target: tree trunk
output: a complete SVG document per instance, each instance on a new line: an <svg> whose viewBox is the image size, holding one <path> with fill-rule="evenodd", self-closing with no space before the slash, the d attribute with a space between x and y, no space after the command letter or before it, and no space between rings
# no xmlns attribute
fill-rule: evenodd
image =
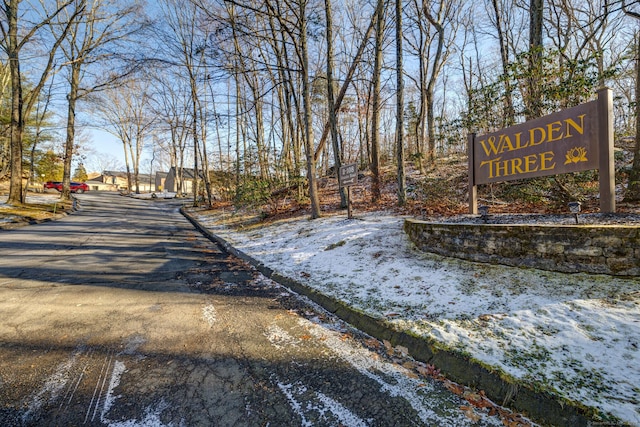
<svg viewBox="0 0 640 427"><path fill-rule="evenodd" d="M372 88L373 92L372 106L371 139L371 164L370 168L373 174L372 191L372 201L377 203L381 198L380 156L380 143L379 139L381 96L380 91L381 81L382 56L384 25L384 0L378 0L376 9L377 13L377 18L375 48L375 53Z"/></svg>
<svg viewBox="0 0 640 427"><path fill-rule="evenodd" d="M75 112L78 96L81 62L75 62L71 65L70 86L67 98L68 102L68 111L67 120L66 139L63 160L63 189L61 196L61 200L70 200L70 189L72 158L74 149L75 137L75 120L76 114Z"/></svg>
<svg viewBox="0 0 640 427"><path fill-rule="evenodd" d="M11 99L10 142L10 153L11 151L10 169L11 173L9 194L7 203L11 205L22 205L25 200L24 194L22 188L22 161L23 149L22 140L24 124L23 117L23 98L20 67L18 39L18 0L11 0L8 5L7 9L8 29L8 38L7 42L8 48L7 54L10 68L11 82Z"/></svg>
<svg viewBox="0 0 640 427"><path fill-rule="evenodd" d="M315 154L312 127L312 109L310 95L309 66L308 61L307 30L306 8L307 0L300 0L300 50L302 62L303 119L304 129L304 139L307 163L307 176L309 188L309 194L311 205L311 218L315 219L321 216L320 206L317 186Z"/></svg>
<svg viewBox="0 0 640 427"><path fill-rule="evenodd" d="M635 89L635 107L636 119L635 123L636 129L633 162L631 170L629 174L629 180L624 199L625 201L634 202L640 201L640 32L636 32L636 41L635 52L636 56L635 67L636 74Z"/></svg>
<svg viewBox="0 0 640 427"><path fill-rule="evenodd" d="M331 0L325 0L326 26L327 52L327 96L329 120L334 156L334 165L339 182L339 189L341 202L340 204L341 208L347 208L347 199L346 188L341 186L339 171L342 165L342 159L340 147L338 139L337 121L334 96L333 63L333 25L331 4Z"/></svg>
<svg viewBox="0 0 640 427"><path fill-rule="evenodd" d="M507 127L513 125L515 120L515 111L513 103L513 98L511 85L509 79L509 73L508 71L509 61L506 42L502 26L501 12L498 5L498 0L492 0L492 3L495 15L497 32L502 64L505 89L505 93L504 100L505 110L503 114L503 120L502 127Z"/></svg>
<svg viewBox="0 0 640 427"><path fill-rule="evenodd" d="M441 61L445 40L444 27L430 12L426 3L423 9L426 16L430 23L436 30L438 37L437 49L434 58L431 72L426 89L426 95L425 99L426 103L428 151L428 158L432 164L435 160L435 134L434 111L434 99L435 85L441 69Z"/></svg>
<svg viewBox="0 0 640 427"><path fill-rule="evenodd" d="M333 107L336 112L339 110L348 88L351 84L353 76L360 62L360 59L365 49L368 45L369 34L374 30L377 17L377 8L371 19L370 23L348 71L337 98ZM328 122L324 127L322 135L315 153L315 160L317 161L324 146L330 130Z"/></svg>
<svg viewBox="0 0 640 427"><path fill-rule="evenodd" d="M543 18L543 0L530 0L530 17L529 40L529 63L528 96L526 102L528 106L527 117L528 121L542 116L542 94L540 88L540 79L542 72L542 53L543 44L542 40Z"/></svg>
<svg viewBox="0 0 640 427"><path fill-rule="evenodd" d="M397 191L398 199L398 205L403 207L406 203L406 189L404 159L404 90L403 67L403 44L402 40L403 36L402 19L402 0L396 0L396 63L397 85L397 100L396 129L397 179L398 187Z"/></svg>

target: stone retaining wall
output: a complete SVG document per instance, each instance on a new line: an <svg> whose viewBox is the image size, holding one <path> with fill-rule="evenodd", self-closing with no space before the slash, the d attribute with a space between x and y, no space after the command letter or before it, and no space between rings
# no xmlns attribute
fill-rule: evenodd
<svg viewBox="0 0 640 427"><path fill-rule="evenodd" d="M488 224L436 223L409 219L404 223L404 229L412 242L421 250L451 257L456 257L473 261L495 263L513 266L538 268L552 271L597 273L624 276L640 276L640 226L600 225L524 225Z"/></svg>

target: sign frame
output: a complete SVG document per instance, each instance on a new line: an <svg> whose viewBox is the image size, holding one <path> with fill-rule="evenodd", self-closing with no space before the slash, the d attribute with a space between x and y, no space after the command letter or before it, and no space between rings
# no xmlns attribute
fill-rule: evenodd
<svg viewBox="0 0 640 427"><path fill-rule="evenodd" d="M357 163L353 163L345 165L341 165L338 172L339 176L338 175L339 186L340 188L347 187L347 203L348 219L352 219L353 217L351 199L351 186L357 184L358 174L358 168Z"/></svg>
<svg viewBox="0 0 640 427"><path fill-rule="evenodd" d="M346 187L357 184L358 172L357 163L352 163L350 164L340 166L339 171L339 183L341 188Z"/></svg>
<svg viewBox="0 0 640 427"><path fill-rule="evenodd" d="M598 96L596 100L537 119L478 137L475 133L468 134L469 180L469 213L477 215L477 186L482 184L576 172L595 169L599 169L600 203L600 211L604 213L615 213L615 184L613 154L613 110L612 91L608 88L602 88L597 91Z"/></svg>

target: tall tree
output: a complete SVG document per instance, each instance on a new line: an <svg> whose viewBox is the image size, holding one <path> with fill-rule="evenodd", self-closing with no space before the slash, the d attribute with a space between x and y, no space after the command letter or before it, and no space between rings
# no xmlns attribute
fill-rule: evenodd
<svg viewBox="0 0 640 427"><path fill-rule="evenodd" d="M626 191L624 196L626 201L640 201L640 31L636 31L635 34L635 117L635 141L633 153L633 160L632 167L629 174L629 180ZM626 3L623 3L624 12L629 16L634 18L640 20L640 14L631 9Z"/></svg>
<svg viewBox="0 0 640 427"><path fill-rule="evenodd" d="M527 86L528 92L526 97L527 111L526 110L527 119L533 119L541 116L543 109L542 93L540 89L539 80L542 73L543 65L543 32L544 0L530 0L529 13L530 22L529 25L529 65Z"/></svg>
<svg viewBox="0 0 640 427"><path fill-rule="evenodd" d="M332 143L334 158L334 167L340 181L340 176L339 172L342 165L342 154L338 138L337 113L335 107L334 84L333 69L334 65L333 40L333 26L332 7L331 0L325 0L326 33L327 47L327 97L329 121ZM347 199L345 189L341 184L339 188L341 202L341 208L347 208Z"/></svg>
<svg viewBox="0 0 640 427"><path fill-rule="evenodd" d="M143 77L136 79L131 78L119 85L94 96L97 112L103 119L102 127L108 132L115 136L122 142L128 183L128 190L139 193L139 182L140 162L145 142L151 132L156 120L155 116L151 113L148 79Z"/></svg>
<svg viewBox="0 0 640 427"><path fill-rule="evenodd" d="M396 75L397 79L396 124L396 132L397 176L398 187L397 192L398 200L398 204L403 207L406 203L406 182L404 162L404 75L403 52L402 0L396 0L395 5L396 27Z"/></svg>
<svg viewBox="0 0 640 427"><path fill-rule="evenodd" d="M513 90L509 76L509 57L508 46L505 33L503 26L502 9L499 4L499 0L491 0L492 5L495 16L495 25L497 33L502 69L505 90L504 101L504 110L502 127L512 126L515 122L515 108L513 102Z"/></svg>
<svg viewBox="0 0 640 427"><path fill-rule="evenodd" d="M383 41L385 24L384 15L385 4L384 0L377 0L376 13L376 31L374 53L374 63L372 85L372 108L371 131L371 161L370 168L373 175L372 192L372 199L375 203L380 200L381 196L380 155L380 112L382 103L381 94L381 76L383 64Z"/></svg>
<svg viewBox="0 0 640 427"><path fill-rule="evenodd" d="M203 82L204 76L200 71L207 41L206 36L201 33L199 26L198 7L190 2L183 2L175 0L163 0L161 4L163 9L163 20L167 27L166 31L161 36L170 55L163 60L176 66L184 72L190 93L190 99L191 127L190 134L193 139L193 167L194 171L193 192L193 206L199 205L199 195L200 179L203 175L200 169L207 166L201 163L201 126L206 125L202 121L201 112L200 87L199 82Z"/></svg>
<svg viewBox="0 0 640 427"><path fill-rule="evenodd" d="M79 100L93 92L101 90L112 85L130 70L123 68L121 72L116 72L118 53L115 44L123 41L143 27L143 23L134 21L141 14L138 5L122 7L118 3L115 9L111 7L112 3L105 0L74 0L75 8L81 11L71 25L61 49L68 65L67 121L65 146L63 159L64 167L62 199L70 199L70 179L72 160L75 148L76 118L76 109ZM109 67L109 72L95 72L91 80L84 78L88 68L92 66ZM57 33L57 25L51 25L53 34Z"/></svg>
<svg viewBox="0 0 640 427"><path fill-rule="evenodd" d="M84 4L75 4L75 0L57 1L51 11L46 8L47 3L43 3L43 8L39 11L34 10L20 11L22 0L4 0L2 10L3 18L0 22L0 33L2 37L0 45L6 54L9 61L12 94L10 132L11 169L10 188L7 203L14 205L22 205L26 199L22 184L23 174L23 138L26 120L34 106L54 67L57 51L77 17L83 10ZM24 76L21 69L21 53L25 46L41 34L41 29L47 26L59 15L70 8L67 22L60 22L61 30L51 42L48 52L38 73L39 77L32 88L28 92L24 91Z"/></svg>
<svg viewBox="0 0 640 427"><path fill-rule="evenodd" d="M426 109L428 156L430 163L435 161L436 142L435 127L435 89L440 75L447 60L448 53L445 50L446 45L445 22L453 22L453 16L459 8L459 4L452 2L441 0L437 3L423 2L423 9L424 15L428 21L435 30L437 35L435 53L431 62L431 71L428 77L427 83L424 87L424 101L426 104ZM434 14L431 8L433 7L437 8Z"/></svg>
<svg viewBox="0 0 640 427"><path fill-rule="evenodd" d="M298 52L301 61L303 112L303 131L306 157L307 161L307 177L309 188L309 194L311 205L311 219L319 218L321 214L317 183L315 153L312 124L311 84L310 77L309 54L307 28L308 24L307 11L308 0L298 0L299 4L299 47Z"/></svg>

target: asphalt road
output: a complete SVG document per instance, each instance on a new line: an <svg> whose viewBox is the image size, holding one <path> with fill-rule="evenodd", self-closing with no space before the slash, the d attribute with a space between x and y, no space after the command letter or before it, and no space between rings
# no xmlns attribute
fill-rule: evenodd
<svg viewBox="0 0 640 427"><path fill-rule="evenodd" d="M87 193L79 196L81 210L62 219L0 232L0 426L327 426L502 425L500 420L469 408L469 404L445 388L442 383L419 376L389 349L341 323L329 314L269 280L198 233L178 212L179 202L164 200L139 200L112 194Z"/></svg>

